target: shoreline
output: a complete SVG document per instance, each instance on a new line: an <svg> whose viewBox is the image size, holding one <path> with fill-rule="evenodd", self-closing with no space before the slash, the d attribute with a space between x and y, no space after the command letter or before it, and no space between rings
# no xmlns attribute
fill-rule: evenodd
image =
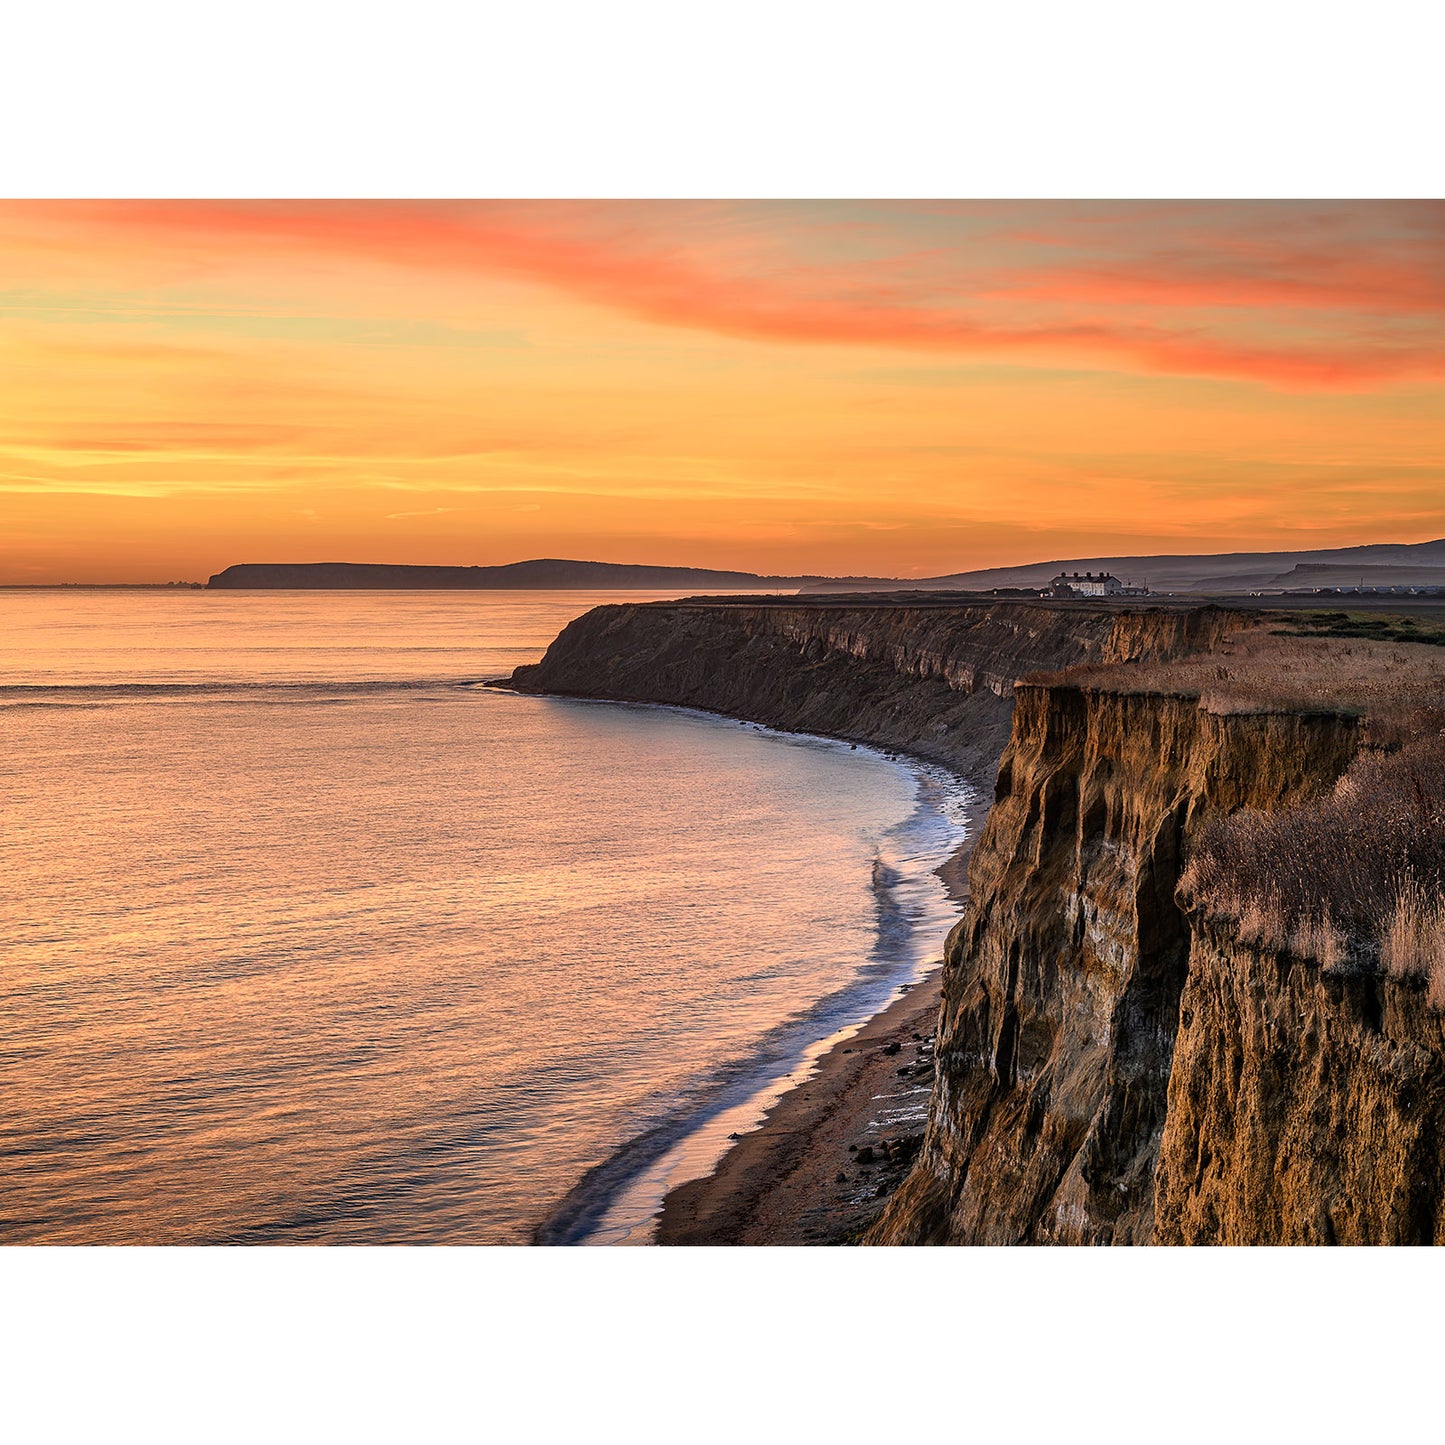
<svg viewBox="0 0 1445 1445"><path fill-rule="evenodd" d="M877 1012L843 1030L796 1083L790 1083L749 1127L735 1136L708 1173L684 1180L665 1191L647 1239L615 1242L663 1245L785 1244L855 1244L905 1176L920 1146L934 1082L934 1049L941 998L945 936L939 940L938 961L905 984ZM966 787L965 838L932 872L960 913L968 898L968 864L992 805L991 781L905 746L862 740L842 734L789 729L737 714L686 705L561 694L525 693L500 677L482 682L493 690L576 701L692 712L791 736L866 748L891 761L947 771ZM585 1239L567 1242L553 1233L587 1176L533 1229L533 1244L602 1242Z"/></svg>
<svg viewBox="0 0 1445 1445"><path fill-rule="evenodd" d="M679 1184L665 1196L652 1241L659 1245L814 1245L854 1243L879 1212L917 1154L933 1086L935 1036L941 993L941 964L820 1058L812 1075L783 1094L754 1129L740 1136L708 1176Z"/></svg>
<svg viewBox="0 0 1445 1445"><path fill-rule="evenodd" d="M882 1009L832 1045L805 1078L782 1094L754 1127L739 1136L708 1175L678 1183L664 1197L651 1243L666 1246L766 1245L840 1245L857 1243L905 1176L920 1147L935 1078L934 1053L942 989L942 960ZM992 802L977 780L959 774L971 789L965 841L934 872L960 909L968 900L968 866Z"/></svg>

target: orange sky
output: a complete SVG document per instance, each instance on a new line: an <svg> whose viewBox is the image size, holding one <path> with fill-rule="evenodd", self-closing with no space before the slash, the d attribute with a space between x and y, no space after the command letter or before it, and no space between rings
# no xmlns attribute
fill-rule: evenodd
<svg viewBox="0 0 1445 1445"><path fill-rule="evenodd" d="M1047 558L1130 552L1329 546L1445 535L1445 206L1432 203L106 203L0 203L0 582L199 580L233 562L339 560L484 564L550 556L804 572L925 575Z"/></svg>

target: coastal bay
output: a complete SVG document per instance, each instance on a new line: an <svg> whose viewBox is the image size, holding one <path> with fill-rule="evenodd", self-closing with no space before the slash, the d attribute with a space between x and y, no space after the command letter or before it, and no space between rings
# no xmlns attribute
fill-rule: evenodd
<svg viewBox="0 0 1445 1445"><path fill-rule="evenodd" d="M0 706L15 767L8 855L19 882L4 922L0 1146L27 1164L11 1174L0 1218L0 1239L25 1243L418 1242L519 1243L577 1180L641 1136L669 1139L704 1115L722 1088L743 1096L922 970L908 929L879 955L879 907L902 899L934 909L940 890L927 871L953 834L919 811L918 781L878 751L750 728L699 713L501 694L475 684L538 657L570 617L617 594L273 592L55 589L9 597Z"/></svg>

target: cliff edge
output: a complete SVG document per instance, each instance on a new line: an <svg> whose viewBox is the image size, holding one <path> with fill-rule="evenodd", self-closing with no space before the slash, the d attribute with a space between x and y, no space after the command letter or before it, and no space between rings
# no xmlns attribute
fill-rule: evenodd
<svg viewBox="0 0 1445 1445"><path fill-rule="evenodd" d="M517 691L689 706L787 729L902 749L945 763L975 779L990 778L1008 735L1015 682L1034 671L1091 663L1161 660L1210 645L1239 625L1240 614L1212 607L1139 608L1059 602L967 602L916 594L899 603L885 599L705 599L600 606L567 625L538 664L518 668L506 684Z"/></svg>
<svg viewBox="0 0 1445 1445"><path fill-rule="evenodd" d="M921 1158L868 1237L875 1243L1191 1243L1434 1242L1440 1238L1445 1096L1441 1025L1427 994L1445 972L1443 758L1439 740L1445 659L1439 646L1326 640L1259 623L1165 667L1079 668L1022 683L986 829L972 860L968 912L948 940L934 1092Z"/></svg>

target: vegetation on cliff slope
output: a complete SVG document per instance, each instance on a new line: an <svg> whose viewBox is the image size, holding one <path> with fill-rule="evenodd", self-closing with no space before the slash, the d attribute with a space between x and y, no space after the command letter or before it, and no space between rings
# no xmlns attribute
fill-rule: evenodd
<svg viewBox="0 0 1445 1445"><path fill-rule="evenodd" d="M1230 921L1242 942L1317 960L1327 968L1352 963L1375 964L1396 978L1428 977L1432 1006L1445 1009L1445 735L1440 726L1445 714L1433 710L1416 715L1419 736L1394 751L1365 751L1327 796L1274 814L1245 810L1215 823L1201 836L1180 882L1181 900L1212 917Z"/></svg>
<svg viewBox="0 0 1445 1445"><path fill-rule="evenodd" d="M1216 714L1332 712L1362 718L1366 750L1328 796L1271 814L1248 809L1216 822L1201 836L1181 881L1181 900L1235 926L1240 940L1337 967L1350 962L1377 964L1395 978L1429 978L1432 1005L1445 1010L1445 656L1433 631L1409 618L1369 617L1359 626L1341 612L1304 619L1305 625L1326 624L1331 635L1307 635L1262 621L1227 638L1213 650L1164 662L1109 668L1074 668L1058 679L1126 692L1159 692L1198 699L1201 709Z"/></svg>
<svg viewBox="0 0 1445 1445"><path fill-rule="evenodd" d="M1049 679L1113 692L1154 693L1197 699L1201 710L1218 715L1330 712L1362 719L1366 750L1328 796L1274 814L1248 810L1218 821L1200 837L1182 881L1181 899L1234 924L1242 940L1336 966L1352 960L1376 962L1394 977L1430 977L1432 1000L1445 1009L1445 674L1437 627L1388 616L1359 619L1331 612L1282 630L1267 617L1237 631L1208 651L1168 660L1109 667L1076 667ZM1302 628L1317 627L1327 635L1308 635Z"/></svg>

